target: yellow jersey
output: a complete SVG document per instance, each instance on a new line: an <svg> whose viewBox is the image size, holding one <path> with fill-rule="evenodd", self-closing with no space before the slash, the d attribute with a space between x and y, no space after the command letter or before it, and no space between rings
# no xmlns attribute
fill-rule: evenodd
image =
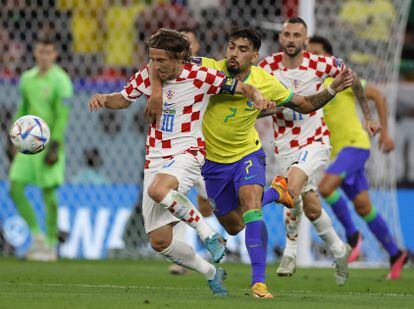
<svg viewBox="0 0 414 309"><path fill-rule="evenodd" d="M352 147L366 149L370 149L370 140L368 134L362 124L356 109L355 96L350 86L349 88L341 92L337 93L335 97L327 104L323 108L325 121L330 131L330 142L332 147L331 156L333 158L345 147ZM332 83L333 79L328 77L324 82L325 88ZM363 86L365 86L365 81L363 81Z"/></svg>
<svg viewBox="0 0 414 309"><path fill-rule="evenodd" d="M258 133L254 127L259 111L253 107L253 103L241 95L229 95L219 94L210 98L203 120L203 132L206 142L207 159L219 163L232 163L241 159L245 156L261 148L262 145ZM249 74L243 82L257 88L266 99L273 101L279 106L283 105L289 102L293 95L293 91L284 86L274 77L261 68L252 66ZM217 61L209 58L201 58L200 64L209 68L213 68L224 72L228 77L232 77L227 69L226 60Z"/></svg>

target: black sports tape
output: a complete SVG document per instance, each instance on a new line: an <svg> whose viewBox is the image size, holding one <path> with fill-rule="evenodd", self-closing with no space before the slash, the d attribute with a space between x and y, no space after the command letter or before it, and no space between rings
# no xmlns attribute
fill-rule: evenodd
<svg viewBox="0 0 414 309"><path fill-rule="evenodd" d="M221 87L220 94L229 94L234 95L238 81L237 79L233 78L226 77L223 82Z"/></svg>

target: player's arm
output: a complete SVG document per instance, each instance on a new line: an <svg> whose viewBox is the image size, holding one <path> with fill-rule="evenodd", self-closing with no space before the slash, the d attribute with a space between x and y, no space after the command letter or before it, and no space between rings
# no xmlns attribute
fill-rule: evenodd
<svg viewBox="0 0 414 309"><path fill-rule="evenodd" d="M321 108L332 99L335 95L333 87L331 93L326 89L313 95L307 96L303 96L296 94L294 94L291 100L282 107L289 108L302 114L308 114L317 110ZM260 112L257 118L260 118L275 114L277 111L277 107L269 109Z"/></svg>
<svg viewBox="0 0 414 309"><path fill-rule="evenodd" d="M224 77L217 94L228 94L232 95L236 94L240 94L252 101L255 108L262 110L274 106L274 103L264 98L260 92L254 86L243 83L233 78ZM146 107L146 118L152 123L154 120L158 123L162 110L162 82L157 73L150 68L151 92L150 98L148 101ZM207 67L213 68L215 61L208 58L202 58L202 63L203 65L207 62L211 64Z"/></svg>
<svg viewBox="0 0 414 309"><path fill-rule="evenodd" d="M73 95L73 85L68 76L64 76L59 83L59 87L55 90L56 92L53 106L54 120L53 127L50 128L51 134L51 138L45 158L45 164L52 165L57 162L58 158L58 151L62 144L64 140L65 132L69 118L70 109L68 101Z"/></svg>
<svg viewBox="0 0 414 309"><path fill-rule="evenodd" d="M290 100L286 103L283 106L294 110L302 114L308 114L317 110L321 108L325 105L334 97L336 93L341 91L347 88L352 85L353 81L353 74L351 70L346 69L339 73L334 80L330 86L323 90L313 95L305 96L294 94ZM277 107L266 111L262 111L259 115L259 117L264 117L276 113Z"/></svg>
<svg viewBox="0 0 414 309"><path fill-rule="evenodd" d="M66 127L68 122L69 116L69 106L63 105L59 99L55 99L55 105L54 114L55 114L53 127L50 128L51 135L51 139L49 144L45 158L45 164L52 165L57 162L58 158L58 151L61 146L63 142Z"/></svg>
<svg viewBox="0 0 414 309"><path fill-rule="evenodd" d="M254 107L259 110L263 110L269 108L273 108L275 105L275 103L271 101L264 98L260 91L255 87L251 85L242 82L234 78L228 77L224 77L221 84L217 90L219 91L214 94L227 94L231 95L238 94L242 95L248 99L252 102ZM222 101L225 102L225 100Z"/></svg>
<svg viewBox="0 0 414 309"><path fill-rule="evenodd" d="M371 136L373 136L377 134L381 129L381 127L376 120L373 119L368 105L366 97L364 93L364 89L361 82L359 78L355 75L353 84L352 85L352 89L356 98L360 105L365 121L365 125L367 129Z"/></svg>
<svg viewBox="0 0 414 309"><path fill-rule="evenodd" d="M59 143L63 142L66 129L69 117L70 110L70 106L69 102L73 94L73 86L69 76L64 75L59 83L59 87L56 91L56 95L54 103L54 109L53 109L55 121L53 128L51 128L51 142L55 141Z"/></svg>
<svg viewBox="0 0 414 309"><path fill-rule="evenodd" d="M147 92L149 85L145 82L148 78L148 67L147 65L134 74L129 80L127 84L122 91L114 93L106 94L95 94L90 100L88 104L88 108L90 112L98 110L103 108L112 109L126 109L145 92Z"/></svg>
<svg viewBox="0 0 414 309"><path fill-rule="evenodd" d="M90 100L88 104L88 109L90 112L105 108L110 109L125 109L129 107L132 102L127 100L119 93L112 93L110 94L95 94Z"/></svg>
<svg viewBox="0 0 414 309"><path fill-rule="evenodd" d="M270 101L266 100L258 90L257 88L251 85L242 82L234 78L225 77L220 89L219 94L231 94L229 95L239 94L244 96L253 102L255 108L262 110L267 107L273 107L275 104ZM193 57L192 60L195 64L220 71L221 69L219 62L212 58L202 57Z"/></svg>
<svg viewBox="0 0 414 309"><path fill-rule="evenodd" d="M368 100L374 101L376 110L378 114L379 120L381 127L380 137L380 141L379 145L384 153L388 153L394 150L395 146L393 141L388 132L388 114L386 102L384 95L372 84L368 83L365 89L365 95Z"/></svg>
<svg viewBox="0 0 414 309"><path fill-rule="evenodd" d="M274 107L275 103L264 98L263 96L257 88L253 86L236 80L237 79L226 78L223 83L220 93L233 93L240 94L244 96L248 99L253 102L254 107L259 110L263 110ZM228 88L227 84L235 83L234 92L232 90L228 91L228 89L232 89L233 85Z"/></svg>
<svg viewBox="0 0 414 309"><path fill-rule="evenodd" d="M151 89L151 93L150 97L147 102L145 110L145 118L149 124L155 122L157 127L158 127L162 112L163 105L162 92L162 81L157 74L153 71L152 67L152 63L150 60L149 67L150 77Z"/></svg>
<svg viewBox="0 0 414 309"><path fill-rule="evenodd" d="M315 111L321 108L325 105L334 97L336 93L341 91L347 88L353 84L354 73L349 69L345 69L338 74L333 81L330 86L323 90L315 94L307 96L303 96L295 94L289 103L285 105L285 106L303 114L307 114Z"/></svg>

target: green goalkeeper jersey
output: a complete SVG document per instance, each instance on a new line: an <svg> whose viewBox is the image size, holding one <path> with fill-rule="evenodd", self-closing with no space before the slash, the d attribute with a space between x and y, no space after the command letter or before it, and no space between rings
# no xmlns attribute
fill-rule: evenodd
<svg viewBox="0 0 414 309"><path fill-rule="evenodd" d="M65 130L69 116L69 107L67 99L71 97L73 93L73 87L70 79L63 69L55 65L43 75L39 75L39 69L35 67L25 72L21 77L19 89L21 97L21 102L16 115L16 119L24 115L30 114L35 115L45 120L50 127L51 135L51 141L55 141L59 142L58 159L53 165L46 165L45 158L49 149L34 155L26 155L21 153L17 153L12 163L10 170L10 180L16 182L36 185L42 188L53 188L60 185L64 182L65 165L64 138Z"/></svg>
<svg viewBox="0 0 414 309"><path fill-rule="evenodd" d="M18 111L16 115L16 119L22 116L30 114L35 115L43 119L49 126L51 133L51 141L57 141L62 144L69 115L69 108L67 101L73 94L73 87L70 78L66 72L57 65L53 65L44 75L40 75L38 67L35 67L23 73L19 86L19 90L21 97L21 102Z"/></svg>

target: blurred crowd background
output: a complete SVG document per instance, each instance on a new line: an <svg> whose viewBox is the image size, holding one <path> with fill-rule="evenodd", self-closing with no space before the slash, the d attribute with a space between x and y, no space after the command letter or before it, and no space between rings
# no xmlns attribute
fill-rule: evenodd
<svg viewBox="0 0 414 309"><path fill-rule="evenodd" d="M254 26L263 33L262 57L278 50L277 37L283 19L299 14L298 0L183 0L179 1L123 0L0 0L0 85L16 84L21 72L33 66L33 44L37 36L46 33L56 38L60 55L59 63L71 76L75 84L77 93L83 99L75 101L86 103L81 94L85 92L118 90L132 73L146 62L144 39L161 27L194 30L200 42L199 55L220 59L225 56L226 37L236 26ZM356 46L356 42L387 51L388 47L383 47L397 8L392 7L393 1L382 0L366 1L344 1L316 0L316 33L325 35L328 30L326 25L333 24L348 34L341 36L341 42L333 41L337 56L344 58L365 78L369 78L375 68L381 70L381 63L370 67L370 63L377 60L366 50L342 51L341 44ZM397 176L399 185L414 187L414 162L414 138L403 133L414 127L414 105L412 98L414 75L414 15L412 5L405 32L396 34L405 36L400 67L400 82L398 94L397 116L401 123L401 130L397 130L398 145L401 155L398 166ZM112 113L100 115L102 133L113 137L122 131L125 124L124 118ZM13 94L0 96L0 113L3 134L9 125L18 97ZM142 118L139 112L132 117L131 129L142 133ZM96 146L81 151L88 154L93 150L98 154L103 150ZM95 168L105 167L105 163L99 158ZM6 171L0 169L0 176L5 177ZM78 152L81 162L87 162ZM323 23L323 27L318 28L318 23ZM69 169L69 174L77 172Z"/></svg>
<svg viewBox="0 0 414 309"><path fill-rule="evenodd" d="M395 235L401 236L397 206L396 186L414 188L414 60L414 5L408 0L214 0L0 0L0 203L0 226L16 212L7 194L8 171L12 157L8 135L8 131L19 100L18 85L20 74L34 65L33 50L35 39L42 34L52 35L56 39L59 52L58 63L69 73L75 86L75 95L71 102L71 114L66 136L67 161L66 184L60 191L60 228L69 232L78 228L83 230L71 238L65 249L68 257L100 257L106 255L105 248L123 246L120 237L127 243L132 239L136 247L143 232L139 214L139 193L144 163L146 125L144 121L142 100L125 111L105 111L93 114L87 112L87 101L93 93L119 91L131 75L146 62L145 39L162 27L193 30L200 43L199 55L220 59L225 56L227 35L236 27L249 26L260 30L263 36L261 58L280 50L276 39L284 19L298 15L314 21L310 26L311 33L328 37L333 43L335 55L346 60L347 65L361 76L379 86L387 97L390 114L390 130L396 141L397 150L387 158L374 149L370 163L370 179L375 188L387 190L388 196L378 195L378 203L387 206ZM269 177L273 177L271 165L276 164L272 155L272 131L270 123L265 121L258 125L268 155ZM103 233L98 235L96 229L104 208L110 210ZM29 190L29 195L39 212L43 212L38 193ZM278 246L284 237L281 232L275 232L278 236L271 240L271 251ZM269 220L282 221L281 211L277 214L265 214ZM314 4L312 12L305 11L310 2ZM135 219L128 216L131 212L138 215ZM133 227L124 233L123 226ZM412 191L405 201L413 197ZM414 238L410 243L414 251ZM15 227L16 236L21 234ZM95 245L101 240L102 246Z"/></svg>

